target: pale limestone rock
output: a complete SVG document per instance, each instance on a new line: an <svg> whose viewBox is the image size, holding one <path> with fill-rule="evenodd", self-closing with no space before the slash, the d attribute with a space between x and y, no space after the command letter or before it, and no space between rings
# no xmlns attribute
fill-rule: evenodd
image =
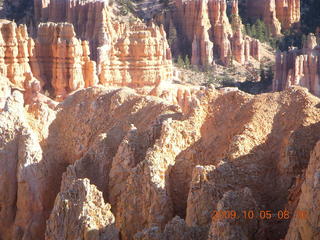
<svg viewBox="0 0 320 240"><path fill-rule="evenodd" d="M7 98L11 95L11 87L12 85L9 80L5 77L0 77L0 112L4 109Z"/></svg>
<svg viewBox="0 0 320 240"><path fill-rule="evenodd" d="M75 37L75 33L72 24L62 23L57 24L53 23L40 23L38 30L38 36L36 40L36 51L34 55L40 66L40 78L46 83L51 85L55 91L55 96L58 101L64 99L67 94L71 92L85 87L94 86L97 82L96 69L94 68L95 64L89 57L90 52L88 47L88 43L82 42Z"/></svg>
<svg viewBox="0 0 320 240"><path fill-rule="evenodd" d="M184 48L190 48L189 54L191 54L191 63L197 65L212 65L214 53L218 56L219 62L225 65L230 65L233 58L242 65L250 61L250 56L259 60L260 58L260 46L257 40L246 37L242 34L242 23L239 16L238 9L238 1L234 1L232 4L232 21L231 24L227 16L227 2L224 0L209 0L203 1L197 0L193 1L175 0L175 10L172 17L176 23L177 29L180 35L177 36L184 36L180 41L185 44Z"/></svg>
<svg viewBox="0 0 320 240"><path fill-rule="evenodd" d="M106 239L115 240L119 239L118 232L114 225L115 219L112 213L110 204L105 203L101 192L93 185L91 185L89 179L77 179L67 174L63 176L61 191L57 196L53 209L47 224L45 239L48 240L58 240L62 239L69 240L76 240L80 239L87 240L102 240Z"/></svg>
<svg viewBox="0 0 320 240"><path fill-rule="evenodd" d="M0 36L0 75L9 79L11 83L17 87L23 88L25 79L24 74L27 72L31 72L29 61L28 43L29 39L26 27L23 25L18 26L13 22L2 20L1 19L0 26L1 31Z"/></svg>
<svg viewBox="0 0 320 240"><path fill-rule="evenodd" d="M290 223L289 229L285 239L288 240L297 240L318 239L320 236L320 232L318 228L319 224L319 216L320 211L319 207L320 199L320 143L318 142L310 156L310 161L306 172L305 179L302 185L300 198L293 217Z"/></svg>
<svg viewBox="0 0 320 240"><path fill-rule="evenodd" d="M270 32L273 36L277 36L281 35L281 24L278 19L277 17L276 6L276 2L279 2L275 0L267 0L265 4L265 6L263 20L268 28L269 28Z"/></svg>
<svg viewBox="0 0 320 240"><path fill-rule="evenodd" d="M157 227L153 227L148 229L146 229L134 235L134 240L174 240L178 239L185 240L207 240L207 233L208 229L204 228L192 227L188 227L183 219L179 218L181 217L176 216L168 223L167 223L163 232L162 234L161 230Z"/></svg>
<svg viewBox="0 0 320 240"><path fill-rule="evenodd" d="M83 84L81 78L86 78L84 86L86 87L95 85L98 81L95 73L96 70L100 84L107 85L137 87L150 86L154 86L161 81L172 79L172 63L171 54L163 28L159 28L152 24L148 26L144 23L137 21L126 24L114 16L111 9L108 6L108 1L93 1L89 0L81 1L71 0L61 3L59 1L49 0L44 1L34 0L36 22L66 22L74 25L74 29L78 38L87 40L90 45L83 48L90 49L92 59L96 61L96 64L90 60L86 61L84 76L76 75L80 68L77 59L73 65L74 70L70 73L74 79L79 78L78 82L73 81L69 81L69 86L66 80L53 81L54 87L59 86L60 95L63 100L66 91L62 89L70 87L71 91L81 88ZM56 67L64 69L64 63L58 63ZM38 29L38 34L42 35L41 29ZM62 69L57 76L63 75ZM61 45L62 51L67 46Z"/></svg>
<svg viewBox="0 0 320 240"><path fill-rule="evenodd" d="M23 107L24 102L22 94L15 90L12 95L7 99L4 110L0 115L1 121L0 131L2 132L0 141L1 149L0 153L1 177L1 184L0 189L2 198L0 200L1 211L0 220L4 224L1 224L0 233L1 238L6 239L42 239L45 226L45 221L49 211L47 187L48 183L46 177L48 171L52 171L47 163L43 161L43 153L38 136L28 121L27 115ZM45 128L49 126L50 120L46 124Z"/></svg>
<svg viewBox="0 0 320 240"><path fill-rule="evenodd" d="M239 219L235 218L224 218L214 217L220 214L213 215L212 220L211 226L209 231L208 240L222 240L229 239L227 240L235 239L264 239L264 236L259 235L258 231L259 227L259 221L257 218L253 219L246 219L242 216L244 211L252 211L256 216L259 215L259 209L250 189L249 188L245 188L240 190L234 191L230 191L226 192L218 203L216 211L220 212L227 211L232 211L236 212Z"/></svg>
<svg viewBox="0 0 320 240"><path fill-rule="evenodd" d="M279 20L281 23L283 29L285 30L289 29L292 25L299 23L300 19L300 0L287 0L285 1L275 1L276 5L276 15Z"/></svg>
<svg viewBox="0 0 320 240"><path fill-rule="evenodd" d="M313 94L320 97L320 47L317 43L316 38L313 34L310 34L307 39L304 45L304 48L300 50L296 49L292 49L287 52L277 52L276 58L275 71L275 76L273 82L273 91L278 91L283 90L289 88L294 85L299 85L305 87Z"/></svg>
<svg viewBox="0 0 320 240"><path fill-rule="evenodd" d="M276 36L281 34L281 30L289 30L292 26L299 25L300 17L300 0L247 0L246 11L249 18L256 19L263 19L265 23L269 28L272 34Z"/></svg>
<svg viewBox="0 0 320 240"><path fill-rule="evenodd" d="M120 86L128 86L133 88L147 86L154 86L165 80L171 80L173 75L171 53L166 39L166 35L163 27L158 27L153 24L147 27L144 23L137 21L128 27L122 23L115 27L124 31L117 33L118 37L114 40L114 44L112 45L107 58L99 62L100 66L99 67L100 71L99 78L100 83L107 86L111 85Z"/></svg>

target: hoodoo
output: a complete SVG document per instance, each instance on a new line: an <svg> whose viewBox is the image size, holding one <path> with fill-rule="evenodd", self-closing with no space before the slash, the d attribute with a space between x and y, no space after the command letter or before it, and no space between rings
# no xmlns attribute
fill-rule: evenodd
<svg viewBox="0 0 320 240"><path fill-rule="evenodd" d="M0 2L0 70L0 240L235 240L243 239L274 240L320 240L319 226L320 212L320 47L319 43L320 9L319 1L291 0L142 0L5 0Z"/></svg>

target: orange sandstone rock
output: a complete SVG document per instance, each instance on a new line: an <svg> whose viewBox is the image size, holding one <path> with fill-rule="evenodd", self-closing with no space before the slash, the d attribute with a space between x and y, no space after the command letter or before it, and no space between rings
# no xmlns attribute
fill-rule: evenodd
<svg viewBox="0 0 320 240"><path fill-rule="evenodd" d="M287 30L291 27L299 24L300 18L300 0L247 0L247 13L248 17L255 19L263 19L265 23L269 28L272 34L276 36L280 34L282 30Z"/></svg>
<svg viewBox="0 0 320 240"><path fill-rule="evenodd" d="M319 88L320 80L320 47L317 43L316 38L313 34L310 34L307 39L302 50L292 49L287 52L282 53L277 51L276 60L276 69L275 76L273 82L273 90L278 91L283 90L292 86L293 85L299 85L307 88L312 93L317 96L320 96L320 86Z"/></svg>
<svg viewBox="0 0 320 240"><path fill-rule="evenodd" d="M242 33L242 25L238 11L238 1L233 2L232 7L232 21L231 24L227 16L227 3L225 0L191 1L176 0L175 3L176 9L173 17L176 23L177 30L185 39L186 47L190 47L191 60L192 64L207 65L212 65L214 52L222 64L226 65L230 64L233 58L242 65L249 60L250 56L259 59L260 49L255 40L245 37Z"/></svg>
<svg viewBox="0 0 320 240"><path fill-rule="evenodd" d="M55 91L55 95L57 99L63 99L68 93L84 87L94 86L98 83L96 73L95 64L89 57L90 54L87 42L78 40L75 36L73 25L65 23L58 24L52 23L39 24L38 36L35 42L35 48L36 48L34 56L37 60L40 70L40 78L48 85L53 87Z"/></svg>
<svg viewBox="0 0 320 240"><path fill-rule="evenodd" d="M29 61L28 43L29 39L26 27L22 25L18 26L13 22L2 20L1 19L0 26L1 31L0 36L0 75L9 79L11 83L20 88L23 88L24 82L25 80L24 73L31 72Z"/></svg>
<svg viewBox="0 0 320 240"><path fill-rule="evenodd" d="M166 34L163 27L158 27L153 24L147 27L144 23L137 21L127 26L120 23L116 26L118 30L118 37L113 40L113 44L111 47L106 59L99 62L100 73L99 78L101 84L105 85L126 86L133 87L154 86L165 80L171 79L173 74L172 69L172 64L171 53L166 38Z"/></svg>

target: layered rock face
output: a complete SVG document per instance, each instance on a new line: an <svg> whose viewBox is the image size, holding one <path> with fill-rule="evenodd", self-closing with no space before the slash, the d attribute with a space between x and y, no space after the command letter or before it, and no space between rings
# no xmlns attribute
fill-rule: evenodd
<svg viewBox="0 0 320 240"><path fill-rule="evenodd" d="M185 40L186 47L189 47L193 50L189 53L193 64L208 65L212 64L214 55L225 65L231 64L232 58L241 64L249 61L250 56L260 60L260 45L259 41L246 37L242 33L242 24L238 12L238 1L234 1L232 9L232 21L230 24L227 14L227 4L225 0L222 1L218 0L195 1L175 0L176 8L173 14L174 21L176 24L179 35L186 39Z"/></svg>
<svg viewBox="0 0 320 240"><path fill-rule="evenodd" d="M89 58L90 52L88 42L79 40L75 37L75 33L72 24L64 23L59 24L51 23L44 23L39 25L38 30L38 36L35 41L34 51L33 52L31 66L35 76L48 86L52 86L54 89L54 94L57 99L62 99L69 93L81 88L93 86L98 84L98 80L96 72L96 63Z"/></svg>
<svg viewBox="0 0 320 240"><path fill-rule="evenodd" d="M290 220L280 222L274 217L268 221L243 219L243 209L250 210L258 214L263 210L269 209L274 213L280 210L290 209L290 217L300 207L308 206L310 192L316 193L316 185L309 184L317 178L316 149L309 164L310 153L316 144L320 132L318 99L301 88L293 88L286 91L255 96L236 91L225 93L203 88L184 94L180 91L178 105L150 96L141 96L131 89L112 90L101 86L78 91L70 96L53 110L44 104L37 105L25 112L23 96L15 89L5 101L5 107L0 114L1 145L0 154L1 175L0 188L0 239L128 239L228 239L235 235L245 238L268 239L283 239L287 233ZM240 219L215 218L214 211L235 210ZM294 215L288 234L305 227ZM312 205L315 211L310 211L312 224L316 224L317 205ZM301 198L299 193L301 185L304 181ZM308 166L306 177L303 173Z"/></svg>
<svg viewBox="0 0 320 240"><path fill-rule="evenodd" d="M163 27L158 27L153 24L146 26L143 22L137 21L127 26L122 23L118 23L115 27L116 30L113 44L110 49L108 57L101 61L99 66L100 70L99 79L101 84L106 85L126 86L133 87L153 86L157 85L162 81L167 80L172 78L172 63L171 52L166 39L166 34Z"/></svg>
<svg viewBox="0 0 320 240"><path fill-rule="evenodd" d="M0 24L0 75L9 79L11 83L12 83L18 87L24 88L25 77L24 74L31 71L29 63L29 50L28 45L32 40L28 38L27 30L25 26L17 26L15 23L1 19Z"/></svg>
<svg viewBox="0 0 320 240"><path fill-rule="evenodd" d="M279 35L281 32L281 30L287 30L293 26L299 24L300 18L300 0L248 0L247 3L246 9L248 17L255 19L263 19L265 23L269 28L273 35Z"/></svg>
<svg viewBox="0 0 320 240"><path fill-rule="evenodd" d="M296 49L292 49L287 52L282 53L277 51L276 60L276 67L275 76L273 82L273 91L279 91L288 88L294 85L299 85L308 88L310 92L317 96L320 96L320 47L317 43L317 40L315 36L311 34L308 37L304 45L303 49L300 50Z"/></svg>
<svg viewBox="0 0 320 240"><path fill-rule="evenodd" d="M313 151L310 158L310 162L305 174L306 174L304 184L303 182L301 196L299 202L297 206L297 210L290 224L289 230L286 236L285 240L298 239L304 240L311 239L316 239L320 237L320 233L316 226L319 226L319 217L320 209L319 211L320 192L319 188L320 180L320 142L318 142Z"/></svg>
<svg viewBox="0 0 320 240"><path fill-rule="evenodd" d="M111 44L98 47L95 51L99 53L98 64L91 59L89 42L78 39L71 23L41 23L38 27L38 35L36 39L29 38L24 25L17 27L15 23L6 21L1 22L2 46L1 74L9 79L12 84L22 89L28 89L29 79L34 77L40 81L41 89L52 89L56 100L61 101L69 94L79 89L94 86L100 84L111 86L128 86L133 87L156 86L162 81L171 79L173 75L171 53L166 38L166 34L162 27L158 27L152 24L148 26L139 21L132 23L128 26L124 23L117 22L113 24L110 19L106 24L113 30L110 32ZM29 76L31 72L33 76Z"/></svg>
<svg viewBox="0 0 320 240"><path fill-rule="evenodd" d="M36 23L47 22L67 22L73 24L78 37L85 40L90 41L94 49L105 44L107 39L104 39L104 27L106 27L106 20L108 1L98 1L86 0L82 1L74 0L61 1L53 0L33 0L34 4L34 19Z"/></svg>
<svg viewBox="0 0 320 240"><path fill-rule="evenodd" d="M114 225L115 218L111 212L111 208L110 204L105 204L103 199L102 192L98 191L94 185L91 185L89 179L76 179L72 176L66 175L63 180L62 188L55 201L55 206L47 223L45 239L49 240L68 239L91 239L102 240L106 239L115 240L119 239L118 236L118 232Z"/></svg>
<svg viewBox="0 0 320 240"><path fill-rule="evenodd" d="M144 23L135 21L125 24L112 15L111 11L108 6L108 1L90 1L92 0L80 1L75 0L67 1L56 1L52 0L44 1L35 0L35 22L67 22L73 24L76 35L79 39L88 41L91 54L91 58L97 62L97 72L100 82L105 85L130 86L130 87L153 86L164 80L169 80L172 76L172 66L170 49L166 41L166 37L165 32L154 25L146 26ZM93 70L96 68L92 62L86 68ZM44 37L45 33L41 33L40 28L37 34ZM89 49L85 45L84 48Z"/></svg>
<svg viewBox="0 0 320 240"><path fill-rule="evenodd" d="M281 24L283 29L288 29L293 25L299 23L300 19L300 0L285 0L281 1L276 1L276 15Z"/></svg>

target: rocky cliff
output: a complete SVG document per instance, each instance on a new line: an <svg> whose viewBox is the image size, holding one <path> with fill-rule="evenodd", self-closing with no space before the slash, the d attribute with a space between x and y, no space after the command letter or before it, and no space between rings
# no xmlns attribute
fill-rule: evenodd
<svg viewBox="0 0 320 240"><path fill-rule="evenodd" d="M210 89L195 89L180 106L156 97L138 95L133 89L112 90L101 86L81 90L70 96L53 110L44 103L24 109L22 96L17 89L6 98L4 111L0 113L2 134L0 141L2 147L0 153L1 175L0 222L0 235L2 239L61 239L78 239L105 239L107 235L111 239L210 239L227 239L234 234L249 238L268 239L285 238L290 220L296 209L303 208L306 187L302 187L302 194L300 199L301 182L308 180L313 173L303 175L309 164L309 155L319 137L319 99L300 88L293 88L284 92L253 96L237 91L223 93ZM269 221L258 220L248 221L241 216L243 208L258 212L269 209L276 214L278 210L290 209L289 220L280 220L274 217ZM214 211L235 210L241 220L214 218ZM292 220L292 231L300 226L299 220ZM309 213L312 219L318 214L314 211ZM308 168L314 170L312 159Z"/></svg>
<svg viewBox="0 0 320 240"><path fill-rule="evenodd" d="M157 85L162 81L172 79L173 76L171 52L166 39L166 34L163 27L159 27L153 24L147 25L138 20L127 26L123 23L118 23L115 27L116 31L114 36L116 36L114 43L110 48L108 57L99 62L99 79L101 84L108 85L125 86L134 87L153 86Z"/></svg>
<svg viewBox="0 0 320 240"><path fill-rule="evenodd" d="M282 53L277 51L276 59L275 72L275 76L273 82L273 91L279 91L288 88L294 85L299 85L307 88L312 93L317 96L320 96L320 47L317 43L316 37L312 34L310 34L304 44L303 49L292 49L287 52Z"/></svg>
<svg viewBox="0 0 320 240"><path fill-rule="evenodd" d="M138 21L130 21L126 23L113 14L112 10L109 6L109 1L91 1L93 0L79 1L74 0L68 1L58 1L50 0L44 1L34 0L35 22L67 22L73 24L76 35L79 39L88 41L91 53L91 58L97 62L97 73L101 84L136 87L147 86L158 84L161 80L169 80L172 76L171 52L166 40L165 32L154 25L147 26L143 23ZM88 67L94 70L94 64L90 63Z"/></svg>
<svg viewBox="0 0 320 240"><path fill-rule="evenodd" d="M32 40L28 36L27 30L25 26L18 26L14 23L6 20L1 20L0 25L1 30L0 33L0 75L9 79L11 83L12 83L18 87L24 88L25 77L24 74L31 71L29 63L29 45Z"/></svg>
<svg viewBox="0 0 320 240"><path fill-rule="evenodd" d="M296 211L290 224L289 230L286 236L285 240L296 239L300 239L304 240L309 239L316 239L320 237L320 233L317 229L319 222L319 208L320 194L319 190L320 178L320 151L319 153L320 146L320 142L318 142L310 156L310 162L305 174L305 179L302 186L301 191L301 196L297 208L300 211Z"/></svg>
<svg viewBox="0 0 320 240"><path fill-rule="evenodd" d="M56 99L64 99L67 94L81 88L93 86L98 84L98 78L96 72L96 63L89 58L90 52L88 42L77 39L72 24L64 23L59 24L51 23L44 23L39 25L38 30L38 35L35 41L34 49L32 57L31 67L35 77L41 80L48 87L53 87Z"/></svg>
<svg viewBox="0 0 320 240"><path fill-rule="evenodd" d="M156 86L162 81L170 80L173 76L171 53L166 38L166 34L163 29L152 24L148 26L138 20L128 26L124 23L110 21L106 23L113 27L110 36L113 40L110 44L99 47L95 50L99 55L98 64L92 60L90 49L90 42L77 38L72 23L40 23L37 29L38 34L35 39L30 38L24 25L17 26L14 22L2 20L1 27L1 43L2 59L0 55L2 77L7 77L14 86L27 90L29 80L35 78L40 81L40 89L52 89L52 94L56 100L61 101L69 94L82 88L94 86L98 84L116 86L128 86L133 87Z"/></svg>
<svg viewBox="0 0 320 240"><path fill-rule="evenodd" d="M290 29L293 25L299 25L300 17L300 0L247 0L246 11L247 17L254 19L263 19L265 23L270 29L272 34L276 36L280 34L282 30L286 30Z"/></svg>
<svg viewBox="0 0 320 240"><path fill-rule="evenodd" d="M192 64L203 65L211 65L215 59L225 65L229 65L233 59L241 64L248 63L251 57L260 60L260 42L256 40L244 35L242 31L242 23L238 11L238 1L233 1L232 12L232 18L231 23L227 15L227 1L213 0L202 1L198 0L194 1L176 0L171 18L177 30L177 36L186 51L185 54L190 55Z"/></svg>

